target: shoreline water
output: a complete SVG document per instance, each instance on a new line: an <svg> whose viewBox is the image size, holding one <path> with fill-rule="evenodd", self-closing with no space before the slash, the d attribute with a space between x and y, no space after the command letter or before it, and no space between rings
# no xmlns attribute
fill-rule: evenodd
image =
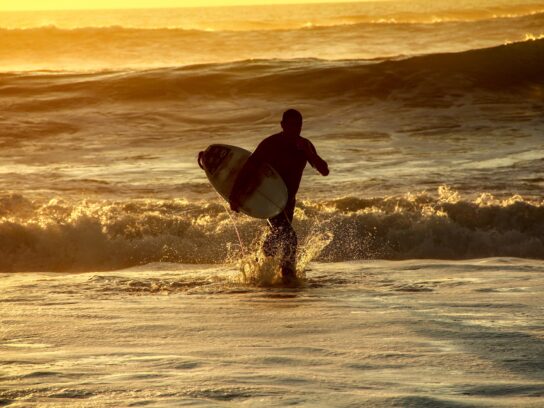
<svg viewBox="0 0 544 408"><path fill-rule="evenodd" d="M228 283L236 271L218 266L202 265L155 264L113 273L57 274L3 274L4 287L0 299L4 307L3 319L10 322L8 330L3 330L0 362L3 368L0 398L11 406L69 406L100 407L140 404L159 406L230 406L234 404L280 406L293 403L316 406L364 405L370 407L418 406L537 407L543 394L542 361L538 358L544 350L541 313L544 286L542 261L499 258L467 261L378 261L311 264L306 287L295 289L271 289Z"/></svg>

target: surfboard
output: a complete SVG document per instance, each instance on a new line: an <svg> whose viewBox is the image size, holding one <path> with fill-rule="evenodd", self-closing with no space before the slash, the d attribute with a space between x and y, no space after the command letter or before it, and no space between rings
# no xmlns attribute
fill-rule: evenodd
<svg viewBox="0 0 544 408"><path fill-rule="evenodd" d="M257 172L252 176L251 185L247 186L241 198L240 211L249 216L262 219L274 217L284 209L287 203L288 195L287 188L282 178L270 165L263 163ZM200 166L205 172L208 179L217 192L229 202L229 196L236 180L245 163L252 153L240 147L223 144L212 144L204 151L199 153L198 162Z"/></svg>

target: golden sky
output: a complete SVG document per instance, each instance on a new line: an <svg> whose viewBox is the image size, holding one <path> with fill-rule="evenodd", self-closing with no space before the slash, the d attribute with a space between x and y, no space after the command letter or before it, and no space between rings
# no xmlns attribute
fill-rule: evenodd
<svg viewBox="0 0 544 408"><path fill-rule="evenodd" d="M239 5L272 4L298 3L337 2L346 2L350 0L90 0L84 1L68 0L0 0L0 10L53 10L76 9L98 9L141 8L172 7L222 6Z"/></svg>

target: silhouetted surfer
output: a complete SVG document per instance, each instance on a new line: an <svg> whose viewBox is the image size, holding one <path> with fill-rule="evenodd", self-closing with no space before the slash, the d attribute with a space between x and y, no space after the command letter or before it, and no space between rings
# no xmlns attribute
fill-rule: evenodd
<svg viewBox="0 0 544 408"><path fill-rule="evenodd" d="M288 189L288 199L287 204L283 212L268 220L271 230L264 243L263 250L266 256L274 256L281 250L281 270L284 283L291 283L295 277L296 264L297 236L291 224L295 206L297 193L305 166L308 162L324 176L329 174L328 164L317 154L315 147L309 140L300 136L303 121L301 113L294 109L290 109L283 113L281 124L283 131L268 137L261 142L246 163L237 180L230 195L231 210L238 211L241 191L261 163L268 163L281 175Z"/></svg>

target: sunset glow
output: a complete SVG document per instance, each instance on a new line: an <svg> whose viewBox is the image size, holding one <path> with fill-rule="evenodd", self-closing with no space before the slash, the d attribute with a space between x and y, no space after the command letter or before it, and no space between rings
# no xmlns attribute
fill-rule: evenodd
<svg viewBox="0 0 544 408"><path fill-rule="evenodd" d="M85 9L126 9L149 8L168 8L191 7L215 7L245 5L262 5L316 3L337 3L346 2L343 0L239 0L135 0L97 0L92 2L82 1L56 0L52 1L44 0L25 0L16 2L7 2L0 5L0 11L33 10L62 10Z"/></svg>

